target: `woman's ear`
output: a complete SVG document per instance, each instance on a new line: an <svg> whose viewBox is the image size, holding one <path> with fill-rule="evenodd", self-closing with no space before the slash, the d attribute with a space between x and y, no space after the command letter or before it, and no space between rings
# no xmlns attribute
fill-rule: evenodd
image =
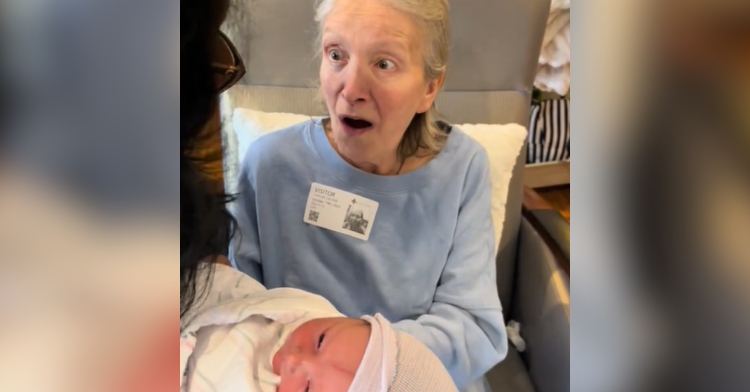
<svg viewBox="0 0 750 392"><path fill-rule="evenodd" d="M445 76L444 71L439 77L428 82L426 93L424 97L423 101L418 109L417 113L424 113L428 111L433 104L437 94L442 86Z"/></svg>

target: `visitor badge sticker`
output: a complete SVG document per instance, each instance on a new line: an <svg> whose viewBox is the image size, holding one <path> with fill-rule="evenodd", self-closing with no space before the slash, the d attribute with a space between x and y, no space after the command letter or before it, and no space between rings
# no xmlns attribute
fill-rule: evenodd
<svg viewBox="0 0 750 392"><path fill-rule="evenodd" d="M378 202L338 189L313 182L308 198L303 221L309 224L330 230L366 241L368 240L372 226L378 207Z"/></svg>

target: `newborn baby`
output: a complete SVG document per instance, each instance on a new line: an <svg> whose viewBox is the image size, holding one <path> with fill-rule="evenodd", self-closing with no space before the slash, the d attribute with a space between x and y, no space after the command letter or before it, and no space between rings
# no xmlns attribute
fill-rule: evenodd
<svg viewBox="0 0 750 392"><path fill-rule="evenodd" d="M251 278L226 266L217 266L211 284L199 306L183 319L181 327L181 391L256 392L375 392L379 391L406 392L417 391L458 392L451 378L438 359L423 345L410 335L395 331L382 315L357 319L345 318L327 301L321 297L295 289L281 289L267 290Z"/></svg>
<svg viewBox="0 0 750 392"><path fill-rule="evenodd" d="M293 331L279 351L273 357L272 363L274 373L280 375L279 392L314 391L347 391L359 368L370 340L372 328L367 321L344 318L323 318L308 321Z"/></svg>

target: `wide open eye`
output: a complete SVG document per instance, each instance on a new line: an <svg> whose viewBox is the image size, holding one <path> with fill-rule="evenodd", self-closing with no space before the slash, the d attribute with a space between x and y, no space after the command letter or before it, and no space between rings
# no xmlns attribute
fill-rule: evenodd
<svg viewBox="0 0 750 392"><path fill-rule="evenodd" d="M380 69L385 70L389 70L395 67L395 65L392 61L384 59L379 61L378 62L377 64Z"/></svg>
<svg viewBox="0 0 750 392"><path fill-rule="evenodd" d="M336 62L341 60L342 59L342 55L339 50L334 49L329 51L328 56L331 60Z"/></svg>

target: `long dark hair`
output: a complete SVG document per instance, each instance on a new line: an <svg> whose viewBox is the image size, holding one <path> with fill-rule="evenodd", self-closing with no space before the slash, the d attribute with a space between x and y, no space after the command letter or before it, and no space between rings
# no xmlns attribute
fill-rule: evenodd
<svg viewBox="0 0 750 392"><path fill-rule="evenodd" d="M181 0L180 118L180 189L181 225L180 298L180 318L184 316L200 297L210 281L213 262L217 256L226 253L233 226L233 220L226 207L228 199L221 191L217 191L207 178L204 164L221 158L221 150L218 157L199 154L211 136L211 129L207 125L218 109L218 94L211 67L213 46L228 7L228 0Z"/></svg>

